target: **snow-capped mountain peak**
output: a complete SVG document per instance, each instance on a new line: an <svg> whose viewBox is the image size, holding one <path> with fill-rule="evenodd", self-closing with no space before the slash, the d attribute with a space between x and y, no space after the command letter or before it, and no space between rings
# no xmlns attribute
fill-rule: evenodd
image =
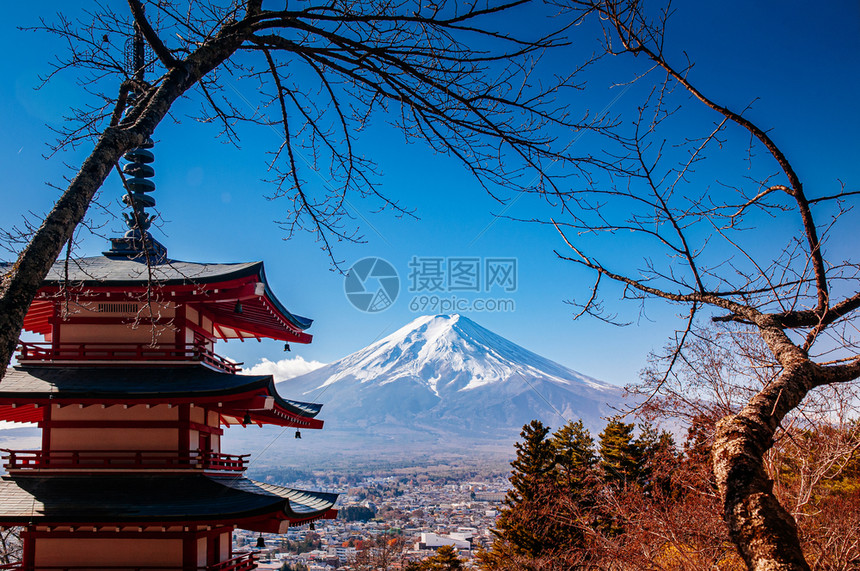
<svg viewBox="0 0 860 571"><path fill-rule="evenodd" d="M570 419L583 418L588 426L602 425L601 417L612 412L611 406L620 403L622 389L591 378L536 354L482 327L470 319L460 315L428 315L419 317L386 337L336 362L281 384L280 392L293 398L324 402L323 416L340 425L379 423L420 425L425 430L435 430L434 424L442 420L445 428L485 432L504 428L506 432L518 432L522 424L534 418L544 418L555 427Z"/></svg>
<svg viewBox="0 0 860 571"><path fill-rule="evenodd" d="M336 383L347 370L355 379L364 382L390 383L405 377L423 379L428 387L439 396L439 382L446 386L459 379L460 383L450 387L461 392L502 381L516 374L540 374L566 384L579 381L598 389L605 389L606 385L535 354L482 327L466 317L455 315L423 315L384 338L352 354L338 362L341 374L332 376L324 384Z"/></svg>

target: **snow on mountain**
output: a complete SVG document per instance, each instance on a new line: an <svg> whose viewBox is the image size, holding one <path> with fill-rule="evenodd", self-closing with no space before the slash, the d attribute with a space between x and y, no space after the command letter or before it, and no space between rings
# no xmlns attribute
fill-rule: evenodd
<svg viewBox="0 0 860 571"><path fill-rule="evenodd" d="M602 418L613 414L622 404L623 389L596 380L538 355L482 327L466 317L455 315L421 316L385 338L338 361L279 384L279 392L289 398L325 403L321 416L326 422L326 430L357 430L384 435L453 435L483 439L512 440L525 423L537 417L553 428L580 417L595 435L604 423Z"/></svg>

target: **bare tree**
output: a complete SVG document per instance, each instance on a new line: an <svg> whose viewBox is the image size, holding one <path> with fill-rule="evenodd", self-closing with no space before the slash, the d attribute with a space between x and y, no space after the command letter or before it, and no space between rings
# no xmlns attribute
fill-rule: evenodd
<svg viewBox="0 0 860 571"><path fill-rule="evenodd" d="M860 547L857 537L860 495L856 478L860 460L860 386L839 383L816 388L794 409L788 413L774 434L773 445L764 456L764 469L773 483L774 495L797 522L801 545L812 569L849 569L855 566ZM705 327L694 325L683 350L678 354L676 344L670 344L665 353L654 356L654 363L644 371L643 383L634 388L641 396L650 397L641 410L648 418L673 419L694 428L685 448L688 458L696 459L703 455L696 448L710 449L714 441L718 420L737 412L760 391L779 377L781 368L759 335L745 327L730 322ZM709 469L706 479L692 471L692 488L709 496L710 486L701 483L714 479ZM677 480L685 472L672 467L672 477ZM677 360L668 372L665 365L673 359ZM645 513L637 507L635 513Z"/></svg>
<svg viewBox="0 0 860 571"><path fill-rule="evenodd" d="M437 151L458 158L488 191L552 184L544 174L545 165L565 157L553 151L546 125L580 128L553 98L572 81L567 76L540 82L531 78L542 52L564 43L558 34L529 34L516 26L516 14L540 3L527 0L512 0L495 4L443 2L337 0L283 4L281 10L264 9L262 0L184 2L128 0L128 13L118 13L106 2L74 21L59 14L55 23L43 23L40 29L60 37L68 47L50 75L75 72L91 96L92 106L74 111L68 128L61 131L56 148L93 144L91 153L0 283L0 375L11 358L29 304L51 266L82 220L96 192L124 152L143 144L180 98L192 98L200 104L199 119L219 125L223 137L236 142L241 123L279 129L284 142L273 151L270 167L275 196L285 197L292 209L283 224L289 232L302 229L314 232L328 252L332 240L357 239L344 204L352 197L372 197L401 214L409 211L378 191L374 166L356 149L356 133L376 117L388 117L409 138L423 140ZM136 27L147 42L151 56L146 65L156 79L146 82L141 69L125 66L123 49ZM330 184L321 193L304 179L319 168Z"/></svg>
<svg viewBox="0 0 860 571"><path fill-rule="evenodd" d="M390 537L380 534L365 543L362 549L357 552L355 556L351 557L349 563L349 568L358 571L381 571L401 567L406 560L404 554L408 546L405 540L401 537Z"/></svg>
<svg viewBox="0 0 860 571"><path fill-rule="evenodd" d="M0 560L4 564L11 564L20 560L22 547L20 535L21 527L0 528Z"/></svg>
<svg viewBox="0 0 860 571"><path fill-rule="evenodd" d="M713 99L697 82L697 76L683 53L666 48L666 26L672 9L650 12L638 0L560 1L579 20L589 19L602 30L604 60L627 57L643 64L634 89L641 95L630 122L619 120L601 129L600 151L595 151L591 165L604 165L560 198L562 212L551 220L569 248L559 256L594 273L594 287L577 303L577 313L617 323L620 319L604 310L605 285L617 284L622 297L639 301L659 299L682 307L687 325L680 330L654 387L658 392L680 362L698 359L690 345L692 325L699 316L734 324L762 340L774 369L736 394L744 396L738 407L727 406L717 429L713 447L714 472L730 534L750 569L808 569L792 513L778 501L764 463L778 429L815 388L854 381L860 376L860 358L857 351L858 263L829 257L828 237L850 238L844 215L860 191L845 189L834 179L834 188L805 188L787 153L748 107L735 109ZM708 180L703 160L717 158L721 178ZM597 244L606 252L606 241L616 243L612 259L595 255ZM727 160L743 154L735 168ZM631 260L633 251L639 252L641 264Z"/></svg>

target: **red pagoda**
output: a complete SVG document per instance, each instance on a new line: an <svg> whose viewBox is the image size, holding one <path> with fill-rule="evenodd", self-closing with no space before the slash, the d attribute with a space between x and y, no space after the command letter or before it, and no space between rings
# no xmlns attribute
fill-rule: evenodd
<svg viewBox="0 0 860 571"><path fill-rule="evenodd" d="M290 313L272 294L261 263L217 264L182 262L168 259L166 249L147 232L153 217L144 210L154 205L150 149L142 148L127 152L125 202L133 211L125 217L130 229L104 255L56 263L30 307L24 329L44 336L44 342L21 342L17 366L10 368L0 383L0 420L38 424L41 431L41 450L5 450L6 475L0 481L0 526L22 526L23 561L3 568L26 570L242 570L256 568L253 554L232 552L234 529L283 534L288 527L334 517L335 494L305 491L251 481L243 476L249 457L221 452L223 427L271 424L299 429L321 429L320 405L288 400L278 395L272 376L239 375L239 364L214 353L215 340L268 338L290 343L310 343L309 320Z"/></svg>

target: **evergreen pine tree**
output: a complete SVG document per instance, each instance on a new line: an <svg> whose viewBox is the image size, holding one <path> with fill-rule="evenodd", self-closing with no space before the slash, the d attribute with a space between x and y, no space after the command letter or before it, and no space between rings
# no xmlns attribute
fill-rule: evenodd
<svg viewBox="0 0 860 571"><path fill-rule="evenodd" d="M659 432L649 423L640 425L640 435L634 443L638 450L640 455L638 477L638 482L648 496L658 490L664 494L671 494L671 474L672 468L679 460L674 439L671 434L664 430Z"/></svg>
<svg viewBox="0 0 860 571"><path fill-rule="evenodd" d="M436 555L430 557L421 562L419 569L422 571L460 571L464 569L462 560L458 557L456 550L451 546L447 545L438 548Z"/></svg>
<svg viewBox="0 0 860 571"><path fill-rule="evenodd" d="M549 531L559 546L568 551L582 548L584 540L584 529L600 525L596 505L601 483L596 472L597 458L594 449L594 441L580 419L576 422L569 422L553 434L551 441L555 455L554 488L546 499L546 509L555 519L554 524Z"/></svg>
<svg viewBox="0 0 860 571"><path fill-rule="evenodd" d="M555 456L552 443L547 438L550 428L545 426L539 420L534 420L525 425L520 435L523 440L514 444L517 451L516 459L511 463L513 469L510 479L512 490L508 493L505 502L508 507L512 507L523 501L533 501L540 496L541 490L553 470L555 462Z"/></svg>
<svg viewBox="0 0 860 571"><path fill-rule="evenodd" d="M599 436L600 440L600 465L605 481L621 487L640 482L642 462L644 454L640 443L634 442L633 435L635 425L622 422L619 418L612 418Z"/></svg>
<svg viewBox="0 0 860 571"><path fill-rule="evenodd" d="M594 442L581 420L574 422L569 422L553 434L551 441L555 456L556 468L556 480L559 485L571 490L582 487L593 471L597 461L594 449Z"/></svg>
<svg viewBox="0 0 860 571"><path fill-rule="evenodd" d="M684 455L687 462L709 470L711 469L711 444L716 427L714 419L702 414L693 417L687 431L687 435L684 445Z"/></svg>
<svg viewBox="0 0 860 571"><path fill-rule="evenodd" d="M480 557L484 569L509 569L511 557L534 559L557 547L552 538L550 517L544 509L545 498L553 483L555 460L555 455L552 443L547 437L550 429L535 419L523 427L521 434L522 441L515 444L517 455L511 465L513 469L510 479L512 486L505 499L505 504L496 523L497 529L493 531L496 537L490 552L483 552Z"/></svg>

